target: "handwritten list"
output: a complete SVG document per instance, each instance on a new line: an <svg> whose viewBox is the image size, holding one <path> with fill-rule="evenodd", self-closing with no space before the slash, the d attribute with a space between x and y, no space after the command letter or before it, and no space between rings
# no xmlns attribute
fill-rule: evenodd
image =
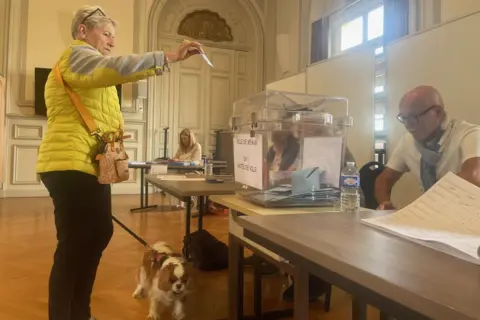
<svg viewBox="0 0 480 320"><path fill-rule="evenodd" d="M447 245L480 262L479 250L480 246L480 188L470 183L450 172L419 198L408 206L394 213L380 217L368 219L362 219L364 223L398 235L419 240L437 242Z"/></svg>

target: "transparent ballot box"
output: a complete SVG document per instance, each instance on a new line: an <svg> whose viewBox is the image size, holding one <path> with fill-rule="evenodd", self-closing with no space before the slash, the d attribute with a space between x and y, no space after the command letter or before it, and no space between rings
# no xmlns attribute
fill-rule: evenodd
<svg viewBox="0 0 480 320"><path fill-rule="evenodd" d="M354 123L348 115L348 100L344 98L266 90L253 96L235 102L230 123L233 135L234 157L234 169L236 193L251 202L267 207L318 206L333 206L339 201L340 193L339 187L340 175L344 161L346 129Z"/></svg>

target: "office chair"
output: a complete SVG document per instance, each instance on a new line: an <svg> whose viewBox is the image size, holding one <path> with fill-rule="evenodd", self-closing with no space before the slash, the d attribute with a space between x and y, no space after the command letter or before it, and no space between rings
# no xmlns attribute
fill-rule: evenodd
<svg viewBox="0 0 480 320"><path fill-rule="evenodd" d="M359 170L360 178L360 186L363 192L365 199L365 208L375 210L379 205L376 200L374 195L375 187L375 182L377 178L384 170L385 166L379 162L372 161L366 164Z"/></svg>

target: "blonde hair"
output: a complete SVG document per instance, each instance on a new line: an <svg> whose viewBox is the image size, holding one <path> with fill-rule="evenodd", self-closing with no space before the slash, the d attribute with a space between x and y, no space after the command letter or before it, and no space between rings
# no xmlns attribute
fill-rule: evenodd
<svg viewBox="0 0 480 320"><path fill-rule="evenodd" d="M78 27L82 24L86 26L88 30L95 28L99 26L107 23L111 23L114 27L118 27L118 23L114 20L106 15L104 10L98 6L90 6L86 5L77 10L73 18L71 26L71 34L73 39L76 40L77 33L78 31Z"/></svg>
<svg viewBox="0 0 480 320"><path fill-rule="evenodd" d="M179 149L184 153L188 152L193 149L196 145L196 139L194 134L190 129L186 128L180 132L179 139ZM181 139L182 134L185 134L189 136L189 144L188 146L184 146Z"/></svg>

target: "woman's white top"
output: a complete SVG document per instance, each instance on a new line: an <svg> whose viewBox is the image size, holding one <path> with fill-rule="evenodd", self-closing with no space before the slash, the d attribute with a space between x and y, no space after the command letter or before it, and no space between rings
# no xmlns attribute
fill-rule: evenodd
<svg viewBox="0 0 480 320"><path fill-rule="evenodd" d="M174 158L183 161L191 161L200 162L202 153L201 147L199 143L196 143L189 151L185 152L181 151L180 147L178 148Z"/></svg>

